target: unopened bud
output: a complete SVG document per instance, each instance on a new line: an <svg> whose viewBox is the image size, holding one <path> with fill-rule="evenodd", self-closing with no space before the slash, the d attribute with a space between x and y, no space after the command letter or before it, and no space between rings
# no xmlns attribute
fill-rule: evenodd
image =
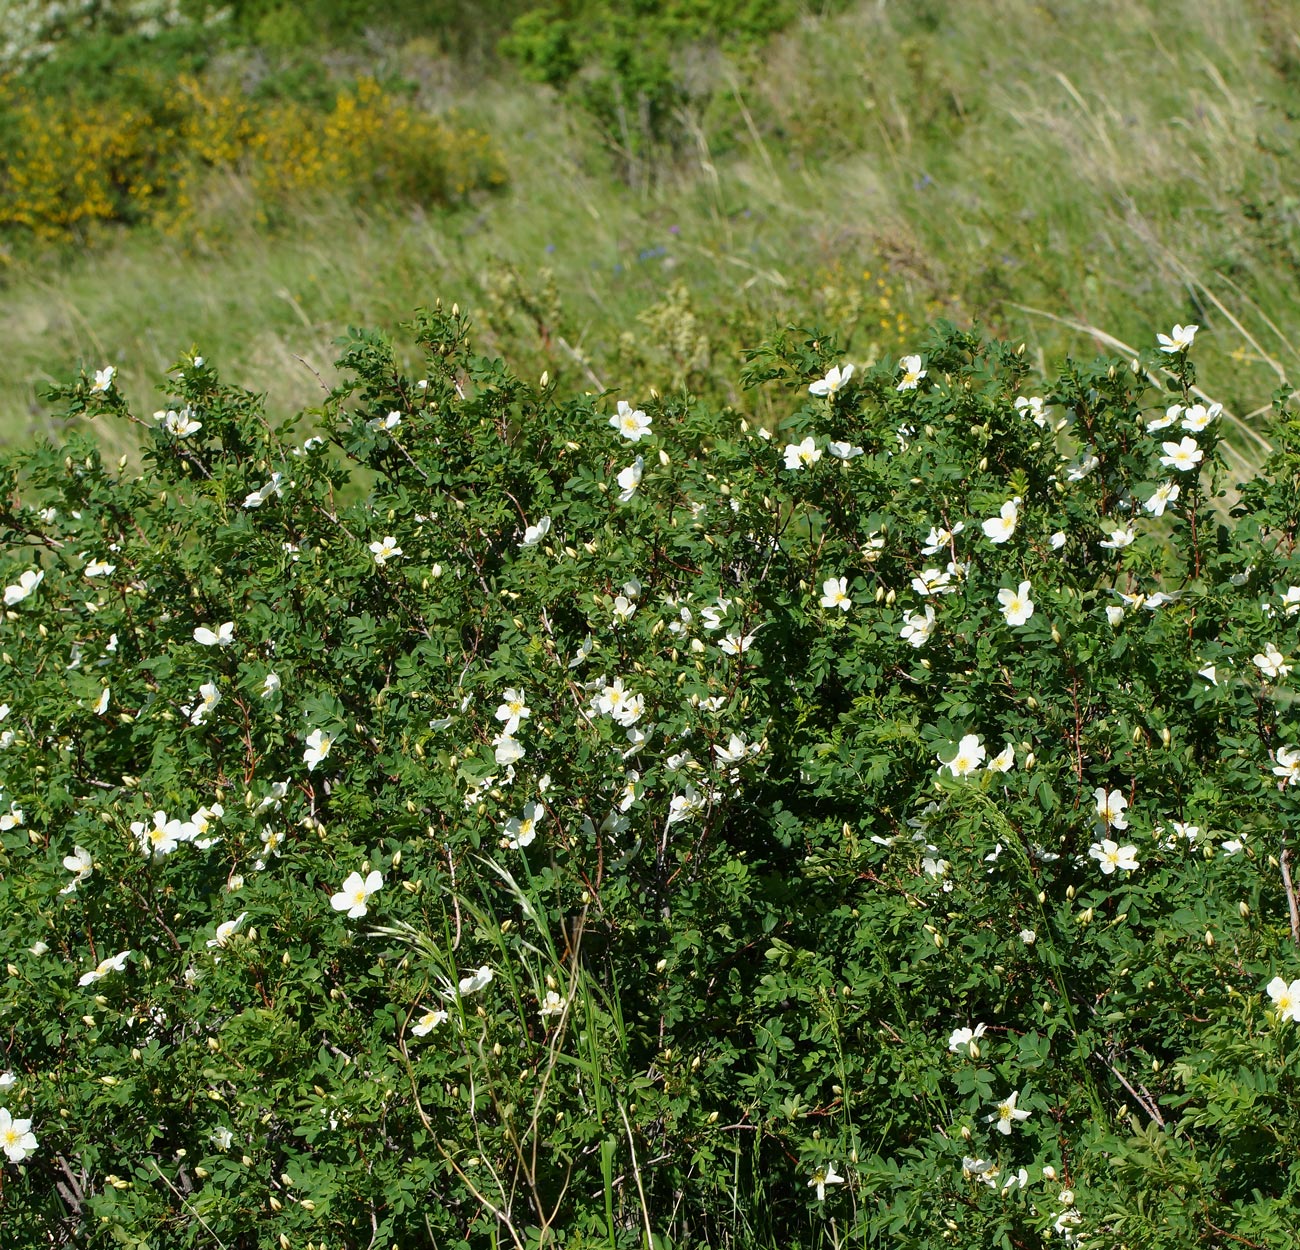
<svg viewBox="0 0 1300 1250"><path fill-rule="evenodd" d="M1212 948L1216 942L1211 931L1207 930L1204 935L1204 942L1206 946Z"/></svg>
<svg viewBox="0 0 1300 1250"><path fill-rule="evenodd" d="M1161 729L1161 739L1163 744L1166 748L1170 747L1172 739L1172 734L1167 726Z"/></svg>
<svg viewBox="0 0 1300 1250"><path fill-rule="evenodd" d="M1238 911L1242 918L1247 918L1250 914L1250 910L1249 906L1244 900L1238 903Z"/></svg>
<svg viewBox="0 0 1300 1250"><path fill-rule="evenodd" d="M549 384L549 371L543 371L539 380L539 387L544 388Z"/></svg>
<svg viewBox="0 0 1300 1250"><path fill-rule="evenodd" d="M1051 628L1051 635L1053 642L1059 644L1061 641L1061 635L1056 625L1054 623Z"/></svg>

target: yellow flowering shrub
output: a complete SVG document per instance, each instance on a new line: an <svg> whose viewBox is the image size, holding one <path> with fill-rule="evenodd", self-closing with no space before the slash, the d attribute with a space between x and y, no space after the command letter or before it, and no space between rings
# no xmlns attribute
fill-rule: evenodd
<svg viewBox="0 0 1300 1250"><path fill-rule="evenodd" d="M0 82L0 229L17 228L44 242L83 236L94 222L149 223L176 233L187 228L197 215L212 176L237 174L251 186L262 221L295 197L329 190L358 200L377 199L433 205L456 203L472 192L501 185L505 178L501 157L487 135L423 113L368 79L341 90L327 111L294 101L259 102L189 77L165 84L143 79L142 103L99 103L34 96L13 79Z"/></svg>

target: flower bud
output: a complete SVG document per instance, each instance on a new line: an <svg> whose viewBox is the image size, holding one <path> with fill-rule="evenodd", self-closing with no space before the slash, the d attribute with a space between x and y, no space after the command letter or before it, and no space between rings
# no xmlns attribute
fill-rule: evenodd
<svg viewBox="0 0 1300 1250"><path fill-rule="evenodd" d="M1207 947L1211 948L1215 945L1215 940L1212 932L1207 929L1204 935L1204 942Z"/></svg>
<svg viewBox="0 0 1300 1250"><path fill-rule="evenodd" d="M1085 926L1091 923L1095 916L1094 908L1090 906L1078 915L1078 923Z"/></svg>
<svg viewBox="0 0 1300 1250"><path fill-rule="evenodd" d="M1170 747L1172 739L1172 734L1167 726L1161 728L1161 739L1163 744L1166 748Z"/></svg>
<svg viewBox="0 0 1300 1250"><path fill-rule="evenodd" d="M549 371L544 370L539 379L539 386L544 389L549 384Z"/></svg>
<svg viewBox="0 0 1300 1250"><path fill-rule="evenodd" d="M896 594L894 590L890 588L885 597L885 601L888 606L892 606L896 600Z"/></svg>
<svg viewBox="0 0 1300 1250"><path fill-rule="evenodd" d="M1066 890L1066 895L1067 899L1072 901L1075 897L1076 893L1075 888L1071 883Z"/></svg>
<svg viewBox="0 0 1300 1250"><path fill-rule="evenodd" d="M1045 1165L1042 1172L1044 1179L1054 1180L1056 1176L1056 1169L1051 1165Z"/></svg>
<svg viewBox="0 0 1300 1250"><path fill-rule="evenodd" d="M1075 1198L1074 1192L1069 1189L1063 1189L1059 1196L1060 1203L1064 1206L1073 1206Z"/></svg>
<svg viewBox="0 0 1300 1250"><path fill-rule="evenodd" d="M1250 915L1250 910L1249 906L1245 901L1241 901L1238 905L1239 913L1243 919Z"/></svg>

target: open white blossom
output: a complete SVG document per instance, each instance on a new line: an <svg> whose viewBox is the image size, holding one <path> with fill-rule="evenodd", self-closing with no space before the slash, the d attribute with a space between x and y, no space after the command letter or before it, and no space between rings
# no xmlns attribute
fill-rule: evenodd
<svg viewBox="0 0 1300 1250"><path fill-rule="evenodd" d="M981 523L983 531L991 543L1002 544L1008 541L1014 533L1018 522L1018 498L1003 503L998 517L987 519Z"/></svg>
<svg viewBox="0 0 1300 1250"><path fill-rule="evenodd" d="M1034 615L1035 607L1031 599L1031 583L1023 580L1016 591L1006 588L999 589L997 597L1001 607L1001 611L1008 625L1015 627L1023 625Z"/></svg>
<svg viewBox="0 0 1300 1250"><path fill-rule="evenodd" d="M1280 785L1285 786L1300 783L1300 747L1283 745L1277 748L1274 754L1275 762L1271 772L1282 779Z"/></svg>
<svg viewBox="0 0 1300 1250"><path fill-rule="evenodd" d="M1143 509L1153 516L1161 517L1169 504L1176 502L1180 494L1180 487L1176 482L1168 481L1159 486L1147 500L1142 505Z"/></svg>
<svg viewBox="0 0 1300 1250"><path fill-rule="evenodd" d="M116 565L99 558L95 558L88 562L83 570L84 577L93 578L110 575L116 570Z"/></svg>
<svg viewBox="0 0 1300 1250"><path fill-rule="evenodd" d="M1187 472L1195 470L1205 456L1193 437L1185 436L1177 443L1170 441L1161 443L1165 454L1161 456L1160 462L1163 466L1176 469L1181 472Z"/></svg>
<svg viewBox="0 0 1300 1250"><path fill-rule="evenodd" d="M524 536L519 545L522 548L529 548L538 546L550 531L551 525L551 517L544 516L534 525L526 525Z"/></svg>
<svg viewBox="0 0 1300 1250"><path fill-rule="evenodd" d="M200 685L199 699L194 705L181 709L193 725L198 726L204 724L211 714L221 702L222 697L214 681Z"/></svg>
<svg viewBox="0 0 1300 1250"><path fill-rule="evenodd" d="M220 624L216 631L204 626L196 627L193 634L195 641L204 646L220 646L224 648L233 644L234 640L234 621Z"/></svg>
<svg viewBox="0 0 1300 1250"><path fill-rule="evenodd" d="M412 1028L413 1035L421 1037L425 1036L448 1019L448 1012L440 1009L431 1009L422 1013Z"/></svg>
<svg viewBox="0 0 1300 1250"><path fill-rule="evenodd" d="M535 838L538 824L545 810L537 803L527 803L524 808L521 816L509 819L505 826L505 836L504 845L509 849L521 849L530 845Z"/></svg>
<svg viewBox="0 0 1300 1250"><path fill-rule="evenodd" d="M949 1052L956 1053L962 1050L966 1050L972 1058L979 1058L978 1040L985 1034L987 1026L983 1024L977 1024L974 1029L967 1027L961 1027L954 1030L950 1036L948 1043Z"/></svg>
<svg viewBox="0 0 1300 1250"><path fill-rule="evenodd" d="M832 1161L822 1168L817 1169L808 1183L808 1188L815 1188L818 1202L825 1200L825 1189L827 1185L840 1184L844 1183L845 1178L836 1172L836 1164Z"/></svg>
<svg viewBox="0 0 1300 1250"><path fill-rule="evenodd" d="M20 1163L38 1148L38 1140L31 1131L31 1118L14 1119L7 1108L0 1108L0 1146L10 1163Z"/></svg>
<svg viewBox="0 0 1300 1250"><path fill-rule="evenodd" d="M1136 870L1139 866L1136 856L1136 847L1132 845L1120 846L1111 839L1105 838L1098 843L1091 845L1089 852L1090 857L1098 860L1103 874L1109 876L1118 868L1127 872Z"/></svg>
<svg viewBox="0 0 1300 1250"><path fill-rule="evenodd" d="M1292 665L1286 662L1285 658L1272 642L1268 642L1264 652L1255 654L1252 658L1253 662L1268 679L1275 680L1286 677L1292 671Z"/></svg>
<svg viewBox="0 0 1300 1250"><path fill-rule="evenodd" d="M900 362L900 367L903 376L896 386L896 390L900 391L917 389L920 380L927 376L927 371L922 366L922 357L918 355L905 355Z"/></svg>
<svg viewBox="0 0 1300 1250"><path fill-rule="evenodd" d="M1277 1009L1279 1020L1300 1023L1300 978L1287 983L1281 976L1275 976L1266 987L1266 991Z"/></svg>
<svg viewBox="0 0 1300 1250"><path fill-rule="evenodd" d="M915 648L923 647L933 634L936 623L936 615L932 605L926 605L923 612L906 612L900 632L901 637Z"/></svg>
<svg viewBox="0 0 1300 1250"><path fill-rule="evenodd" d="M633 409L625 400L619 400L617 406L617 413L609 418L609 425L618 431L624 439L635 443L651 435L652 418L639 409Z"/></svg>
<svg viewBox="0 0 1300 1250"><path fill-rule="evenodd" d="M1213 403L1207 407L1198 403L1187 408L1181 424L1182 428L1194 434L1199 433L1222 414L1223 406L1219 403Z"/></svg>
<svg viewBox="0 0 1300 1250"><path fill-rule="evenodd" d="M372 870L364 879L355 871L346 878L340 891L331 896L330 902L333 909L346 912L349 919L357 919L365 916L368 911L368 898L384 886L382 876L378 870Z"/></svg>
<svg viewBox="0 0 1300 1250"><path fill-rule="evenodd" d="M113 386L116 370L115 366L109 365L95 372L93 381L89 389L93 393L106 393Z"/></svg>
<svg viewBox="0 0 1300 1250"><path fill-rule="evenodd" d="M823 584L823 591L820 603L822 607L830 609L837 608L846 612L852 607L853 602L847 592L847 578L842 576L837 578L832 577L825 580Z"/></svg>
<svg viewBox="0 0 1300 1250"><path fill-rule="evenodd" d="M838 366L832 366L825 377L810 384L809 392L815 396L831 398L845 386L853 376L854 368L853 364L845 363L842 368Z"/></svg>
<svg viewBox="0 0 1300 1250"><path fill-rule="evenodd" d="M306 739L305 750L303 759L308 768L311 772L328 757L336 739L319 728L312 731Z"/></svg>
<svg viewBox="0 0 1300 1250"><path fill-rule="evenodd" d="M961 739L956 752L950 761L941 761L942 767L946 767L955 778L972 774L982 765L986 757L986 750L976 734L967 734Z"/></svg>
<svg viewBox="0 0 1300 1250"><path fill-rule="evenodd" d="M504 723L504 734L515 735L522 721L531 717L531 709L527 706L526 697L519 689L509 688L502 693L502 700L495 712L495 719Z"/></svg>
<svg viewBox="0 0 1300 1250"><path fill-rule="evenodd" d="M403 550L397 543L396 537L386 536L380 541L372 541L369 545L375 564L381 566L403 554Z"/></svg>
<svg viewBox="0 0 1300 1250"><path fill-rule="evenodd" d="M233 920L226 921L218 925L214 938L208 939L206 944L209 949L216 948L224 948L232 938L239 930L248 913L246 910Z"/></svg>
<svg viewBox="0 0 1300 1250"><path fill-rule="evenodd" d="M823 452L817 447L813 436L807 436L798 444L790 443L785 446L783 455L786 470L797 471L804 467L814 464L821 459Z"/></svg>
<svg viewBox="0 0 1300 1250"><path fill-rule="evenodd" d="M1030 1112L1017 1108L1017 1102L1019 1091L1013 1091L1006 1100L998 1104L996 1111L985 1118L989 1122L994 1123L997 1130L1005 1135L1010 1135L1013 1123L1022 1121L1030 1117Z"/></svg>
<svg viewBox="0 0 1300 1250"><path fill-rule="evenodd" d="M931 526L925 543L921 549L923 555L930 556L936 555L941 551L950 550L953 539L965 529L964 522L957 522L949 529L937 526Z"/></svg>
<svg viewBox="0 0 1300 1250"><path fill-rule="evenodd" d="M635 494L643 477L644 469L644 460L643 456L637 456L633 464L621 470L617 476L617 483L620 488L618 498L620 502L629 502Z"/></svg>
<svg viewBox="0 0 1300 1250"><path fill-rule="evenodd" d="M1103 787L1097 787L1094 793L1097 814L1100 822L1107 827L1122 830L1128 827L1128 822L1124 812L1128 805L1128 801L1118 789L1108 791Z"/></svg>
<svg viewBox="0 0 1300 1250"><path fill-rule="evenodd" d="M283 495L282 474L274 471L270 480L261 487L249 493L243 501L243 506L249 509L261 507L269 498Z"/></svg>
<svg viewBox="0 0 1300 1250"><path fill-rule="evenodd" d="M133 953L129 950L125 950L100 961L94 969L83 974L79 979L78 984L83 988L100 980L115 972L124 971L127 958Z"/></svg>
<svg viewBox="0 0 1300 1250"><path fill-rule="evenodd" d="M1169 336L1158 332L1157 338L1161 351L1170 354L1175 354L1188 351L1200 326L1193 324L1186 325L1174 324Z"/></svg>
<svg viewBox="0 0 1300 1250"><path fill-rule="evenodd" d="M6 606L12 607L28 598L43 580L45 571L38 569L26 570L21 574L17 583L6 587L4 593L4 602Z"/></svg>
<svg viewBox="0 0 1300 1250"><path fill-rule="evenodd" d="M75 892L79 884L89 879L93 872L93 858L90 852L79 845L75 845L73 855L63 857L62 864L65 869L74 874L73 879L59 893L68 894Z"/></svg>

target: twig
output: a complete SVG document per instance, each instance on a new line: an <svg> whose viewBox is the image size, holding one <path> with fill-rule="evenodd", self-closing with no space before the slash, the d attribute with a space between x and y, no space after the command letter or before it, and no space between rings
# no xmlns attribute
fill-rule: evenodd
<svg viewBox="0 0 1300 1250"><path fill-rule="evenodd" d="M1290 870L1290 849L1283 845L1280 857L1280 864L1284 888L1288 903L1292 940L1295 945L1300 946L1300 910L1297 906L1297 901Z"/></svg>
<svg viewBox="0 0 1300 1250"><path fill-rule="evenodd" d="M1125 1077L1108 1057L1105 1062L1115 1076L1134 1099L1157 1125L1164 1129L1165 1121L1157 1107L1148 1095L1144 1097Z"/></svg>

